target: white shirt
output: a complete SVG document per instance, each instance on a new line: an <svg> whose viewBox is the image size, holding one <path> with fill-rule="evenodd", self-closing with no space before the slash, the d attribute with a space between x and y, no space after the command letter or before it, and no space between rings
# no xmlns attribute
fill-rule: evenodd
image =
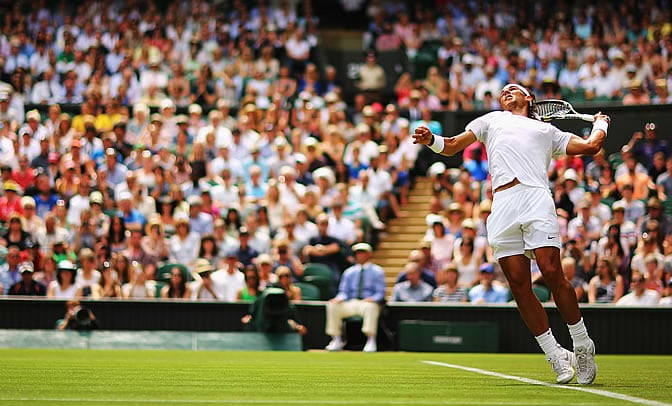
<svg viewBox="0 0 672 406"><path fill-rule="evenodd" d="M646 289L641 296L636 296L634 291L627 294L617 301L616 304L618 306L654 306L658 304L659 300L659 295L657 291L650 289Z"/></svg>
<svg viewBox="0 0 672 406"><path fill-rule="evenodd" d="M339 219L332 215L329 219L328 229L327 234L344 242L350 244L356 239L356 228L353 221L343 217Z"/></svg>
<svg viewBox="0 0 672 406"><path fill-rule="evenodd" d="M231 302L237 301L237 292L244 287L245 283L243 273L237 270L231 274L225 270L220 270L212 273L210 276L213 282L215 292L217 293L219 299L224 301Z"/></svg>
<svg viewBox="0 0 672 406"><path fill-rule="evenodd" d="M101 275L99 271L94 269L92 272L90 279L85 279L83 272L80 268L77 272L76 281L76 285L78 288L83 287L95 285L99 282Z"/></svg>
<svg viewBox="0 0 672 406"><path fill-rule="evenodd" d="M470 130L475 134L477 139L485 145L489 160L489 166L492 177L492 186L493 190L510 182L515 178L525 185L548 189L547 171L552 155L566 154L566 148L572 134L560 130L550 124L531 119L505 111L494 111L472 121L466 126L466 130Z"/></svg>

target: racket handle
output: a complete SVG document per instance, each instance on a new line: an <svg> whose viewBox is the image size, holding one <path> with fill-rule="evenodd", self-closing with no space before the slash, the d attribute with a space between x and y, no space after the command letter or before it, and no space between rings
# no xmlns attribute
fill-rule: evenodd
<svg viewBox="0 0 672 406"><path fill-rule="evenodd" d="M584 121L591 122L593 122L595 117L593 116L595 115L585 114L579 114L579 118Z"/></svg>

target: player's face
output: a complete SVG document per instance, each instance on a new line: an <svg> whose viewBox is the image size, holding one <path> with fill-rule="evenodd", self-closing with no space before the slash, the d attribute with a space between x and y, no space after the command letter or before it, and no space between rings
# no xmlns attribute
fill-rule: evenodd
<svg viewBox="0 0 672 406"><path fill-rule="evenodd" d="M528 102L526 94L522 90L522 89L516 86L505 86L500 93L499 101L504 110L511 110L522 107L527 105Z"/></svg>

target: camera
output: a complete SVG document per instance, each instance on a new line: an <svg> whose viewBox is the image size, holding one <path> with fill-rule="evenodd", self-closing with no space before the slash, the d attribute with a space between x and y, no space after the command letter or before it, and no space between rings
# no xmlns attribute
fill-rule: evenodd
<svg viewBox="0 0 672 406"><path fill-rule="evenodd" d="M67 329L83 331L93 330L97 328L97 323L95 317L89 308L78 306L73 308L70 316L67 321Z"/></svg>

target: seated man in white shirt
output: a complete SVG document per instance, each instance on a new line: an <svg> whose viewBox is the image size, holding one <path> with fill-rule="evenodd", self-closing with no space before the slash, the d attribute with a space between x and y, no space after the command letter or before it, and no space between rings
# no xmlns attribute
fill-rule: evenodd
<svg viewBox="0 0 672 406"><path fill-rule="evenodd" d="M631 291L619 299L616 303L617 306L654 306L658 304L660 297L659 293L655 290L646 288L645 279L644 275L638 271L633 271L631 282Z"/></svg>

